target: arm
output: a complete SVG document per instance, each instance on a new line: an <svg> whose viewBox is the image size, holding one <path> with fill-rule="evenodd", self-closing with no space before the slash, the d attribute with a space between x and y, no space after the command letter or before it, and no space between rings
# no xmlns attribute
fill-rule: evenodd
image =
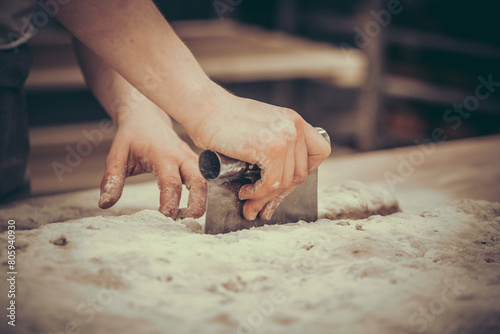
<svg viewBox="0 0 500 334"><path fill-rule="evenodd" d="M114 69L143 94L181 124L193 123L193 115L199 121L201 114L207 114L211 109L203 107L211 96L224 90L212 84L191 53L180 40L158 10L151 0L71 0L66 5L61 5L56 17L66 26L74 36Z"/></svg>
<svg viewBox="0 0 500 334"><path fill-rule="evenodd" d="M190 136L199 147L214 150L236 159L260 165L262 178L253 185L246 185L240 190L239 197L246 200L242 214L251 221L259 214L264 219L269 219L280 201L308 176L329 155L330 147L318 132L295 112L291 110L233 96L209 80L184 44L179 39L150 0L139 0L103 1L97 0L72 0L60 8L56 16L78 39L113 68L144 95L184 126Z"/></svg>
<svg viewBox="0 0 500 334"><path fill-rule="evenodd" d="M181 217L200 217L205 212L206 190L206 183L199 172L197 164L197 156L176 134L172 128L172 122L166 114L138 91L112 68L78 41L74 41L75 50L87 83L96 97L118 127L118 131L115 137L106 162L106 169L101 185L101 195L99 203L100 208L108 208L115 204L120 198L126 177L146 172L153 172L156 176L160 192L160 211L167 216L175 218L177 217L183 182L190 191L187 211L181 213Z"/></svg>

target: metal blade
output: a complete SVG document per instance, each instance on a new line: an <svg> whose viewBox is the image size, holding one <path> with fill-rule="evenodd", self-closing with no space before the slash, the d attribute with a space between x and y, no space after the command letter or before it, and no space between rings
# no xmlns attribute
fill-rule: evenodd
<svg viewBox="0 0 500 334"><path fill-rule="evenodd" d="M205 229L205 233L210 234L226 233L270 224L281 224L295 222L302 220L308 222L316 221L318 216L317 201L317 190L318 174L317 170L310 174L304 182L295 188L292 193L285 197L272 216L271 220L263 220L258 217L253 221L249 221L244 218L242 212L245 201L238 199L238 192L243 185L253 183L259 179L261 170L255 165L227 157L219 153L210 150L202 152L199 158L199 166L201 174L208 180L208 194ZM330 143L330 137L322 128L315 129Z"/></svg>
<svg viewBox="0 0 500 334"><path fill-rule="evenodd" d="M307 180L298 186L292 193L288 195L278 207L274 213L271 220L263 220L258 217L253 221L248 221L243 217L242 210L245 201L239 200L237 194L242 185L251 181L239 180L234 181L224 180L208 180L208 198L205 227L205 233L210 234L214 234L227 233L244 229L261 226L268 224L279 224L297 222L301 220L308 222L316 221L318 216L317 205L317 170L308 176Z"/></svg>

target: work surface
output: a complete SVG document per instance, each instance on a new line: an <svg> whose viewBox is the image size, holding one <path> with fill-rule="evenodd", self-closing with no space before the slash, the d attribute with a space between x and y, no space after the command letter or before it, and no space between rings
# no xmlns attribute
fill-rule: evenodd
<svg viewBox="0 0 500 334"><path fill-rule="evenodd" d="M15 219L17 229L31 229L17 232L17 328L8 327L4 319L0 325L3 333L58 333L62 332L99 333L307 333L497 333L500 326L500 205L500 172L500 136L432 145L349 156L326 161L320 168L319 196L321 206L363 207L367 192L385 186L398 199L403 212L384 217L378 216L357 220L343 219L339 221L324 219L308 224L304 222L260 228L216 236L200 234L204 219L175 222L154 211L158 205L158 190L153 183L128 186L118 206L110 211L97 210L98 190L30 199L8 205L0 210L2 229L8 219ZM332 193L340 189L351 191L344 201L332 202ZM5 247L1 248L3 267L7 272ZM370 186L351 181L338 187L347 180L361 180ZM5 306L7 294L2 292L0 299ZM6 232L1 235L2 245L6 244Z"/></svg>

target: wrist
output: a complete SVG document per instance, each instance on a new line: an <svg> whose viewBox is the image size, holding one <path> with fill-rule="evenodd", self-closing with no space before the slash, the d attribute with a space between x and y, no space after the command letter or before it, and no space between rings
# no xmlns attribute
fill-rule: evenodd
<svg viewBox="0 0 500 334"><path fill-rule="evenodd" d="M134 126L138 124L142 124L149 123L154 124L161 123L173 129L173 124L171 119L168 114L167 114L156 105L143 96L134 101L129 98L116 103L116 107L110 112L108 112L114 123L119 127L130 126Z"/></svg>
<svg viewBox="0 0 500 334"><path fill-rule="evenodd" d="M205 123L219 114L224 110L226 105L235 97L211 80L209 82L202 86L195 87L185 99L181 109L182 111L176 119L186 130L195 143L199 140L195 137L198 136L203 125Z"/></svg>

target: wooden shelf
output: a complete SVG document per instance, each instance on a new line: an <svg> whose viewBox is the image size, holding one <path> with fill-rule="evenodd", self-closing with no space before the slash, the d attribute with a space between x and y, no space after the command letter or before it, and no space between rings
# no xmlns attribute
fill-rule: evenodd
<svg viewBox="0 0 500 334"><path fill-rule="evenodd" d="M361 86L365 79L366 58L360 51L349 52L349 59L342 50L329 44L310 41L280 32L267 31L261 28L245 25L229 20L209 20L207 21L185 21L172 23L173 28L190 49L208 75L213 79L223 83L269 81L295 79L312 79L321 78L343 87ZM84 89L85 83L72 50L69 33L41 31L39 40L33 40L34 63L25 87L32 90L63 89Z"/></svg>
<svg viewBox="0 0 500 334"><path fill-rule="evenodd" d="M449 52L487 58L500 59L500 47L489 45L477 42L468 41L441 34L438 34L399 27L397 28L389 28L385 37L386 42L416 48L423 48Z"/></svg>
<svg viewBox="0 0 500 334"><path fill-rule="evenodd" d="M461 104L464 99L472 93L447 86L442 86L426 82L409 77L394 75L389 75L384 78L382 92L390 96L400 98L440 104L450 106L454 104ZM487 100L481 101L478 111L481 111L491 113L499 113L500 100L496 99L489 99Z"/></svg>

